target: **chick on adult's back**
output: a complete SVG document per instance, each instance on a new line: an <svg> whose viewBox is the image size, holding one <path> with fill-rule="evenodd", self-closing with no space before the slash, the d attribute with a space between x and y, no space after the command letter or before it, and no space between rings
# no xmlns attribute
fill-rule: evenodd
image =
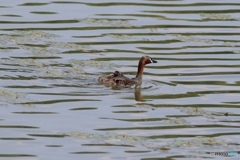
<svg viewBox="0 0 240 160"><path fill-rule="evenodd" d="M151 57L147 56L143 56L139 61L137 74L135 78L129 78L124 76L121 72L117 71L114 72L109 75L105 76L100 76L98 80L100 82L98 83L104 84L110 86L130 87L136 84L137 85L141 85L142 83L142 78L145 65L151 63L157 63L157 61L152 59Z"/></svg>

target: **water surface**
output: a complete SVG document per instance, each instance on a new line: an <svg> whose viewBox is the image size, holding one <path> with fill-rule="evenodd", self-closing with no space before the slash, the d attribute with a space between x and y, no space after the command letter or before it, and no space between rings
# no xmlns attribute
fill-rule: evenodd
<svg viewBox="0 0 240 160"><path fill-rule="evenodd" d="M37 2L26 1L2 1L0 7L0 80L0 103L1 107L0 118L0 159L7 159L117 159L198 159L221 158L216 156L212 157L209 152L239 152L240 117L240 82L239 78L240 58L240 9L240 2L234 0L226 1L202 0L156 1L152 0L138 1L117 1L112 2L104 0L98 1L52 1L46 0ZM126 76L135 77L138 61L144 55L150 56L159 62L145 67L142 88L129 88L118 90L98 84L97 80L99 75L108 74L116 70L124 72Z"/></svg>

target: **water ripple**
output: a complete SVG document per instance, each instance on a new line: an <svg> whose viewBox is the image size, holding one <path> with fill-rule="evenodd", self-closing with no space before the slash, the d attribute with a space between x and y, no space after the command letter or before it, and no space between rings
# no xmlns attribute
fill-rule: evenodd
<svg viewBox="0 0 240 160"><path fill-rule="evenodd" d="M34 2L2 1L0 8L1 25L0 30L0 88L0 104L1 108L0 117L0 139L2 144L0 157L8 157L49 159L49 155L54 159L119 159L181 159L212 158L209 151L215 152L226 151L238 152L240 130L239 126L240 82L239 78L240 46L239 8L240 3L235 0L223 1L184 0L158 1L154 0L142 1L119 1L113 2L102 0L97 2L91 1L53 1L45 0L41 2ZM145 67L142 86L137 88L114 89L97 83L98 76L111 73L117 69L132 79L136 74L139 58L145 55L151 56L159 62Z"/></svg>

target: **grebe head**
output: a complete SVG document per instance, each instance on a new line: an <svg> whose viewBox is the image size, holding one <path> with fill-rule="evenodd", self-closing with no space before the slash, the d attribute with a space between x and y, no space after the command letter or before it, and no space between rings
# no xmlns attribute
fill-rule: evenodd
<svg viewBox="0 0 240 160"><path fill-rule="evenodd" d="M111 73L111 75L110 73L108 77L111 78L122 76L124 75L119 71L115 71Z"/></svg>
<svg viewBox="0 0 240 160"><path fill-rule="evenodd" d="M157 61L148 56L143 56L140 60L141 63L145 65L148 64L153 63L157 63Z"/></svg>
<svg viewBox="0 0 240 160"><path fill-rule="evenodd" d="M114 77L122 76L124 74L120 73L122 72L116 71L112 73Z"/></svg>

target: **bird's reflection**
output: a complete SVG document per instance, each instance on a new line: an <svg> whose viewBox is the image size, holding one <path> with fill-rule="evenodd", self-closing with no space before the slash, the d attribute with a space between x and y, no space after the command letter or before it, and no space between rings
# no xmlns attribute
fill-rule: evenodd
<svg viewBox="0 0 240 160"><path fill-rule="evenodd" d="M135 91L134 96L135 94L135 100L141 102L143 102L141 92L141 87L135 87Z"/></svg>

